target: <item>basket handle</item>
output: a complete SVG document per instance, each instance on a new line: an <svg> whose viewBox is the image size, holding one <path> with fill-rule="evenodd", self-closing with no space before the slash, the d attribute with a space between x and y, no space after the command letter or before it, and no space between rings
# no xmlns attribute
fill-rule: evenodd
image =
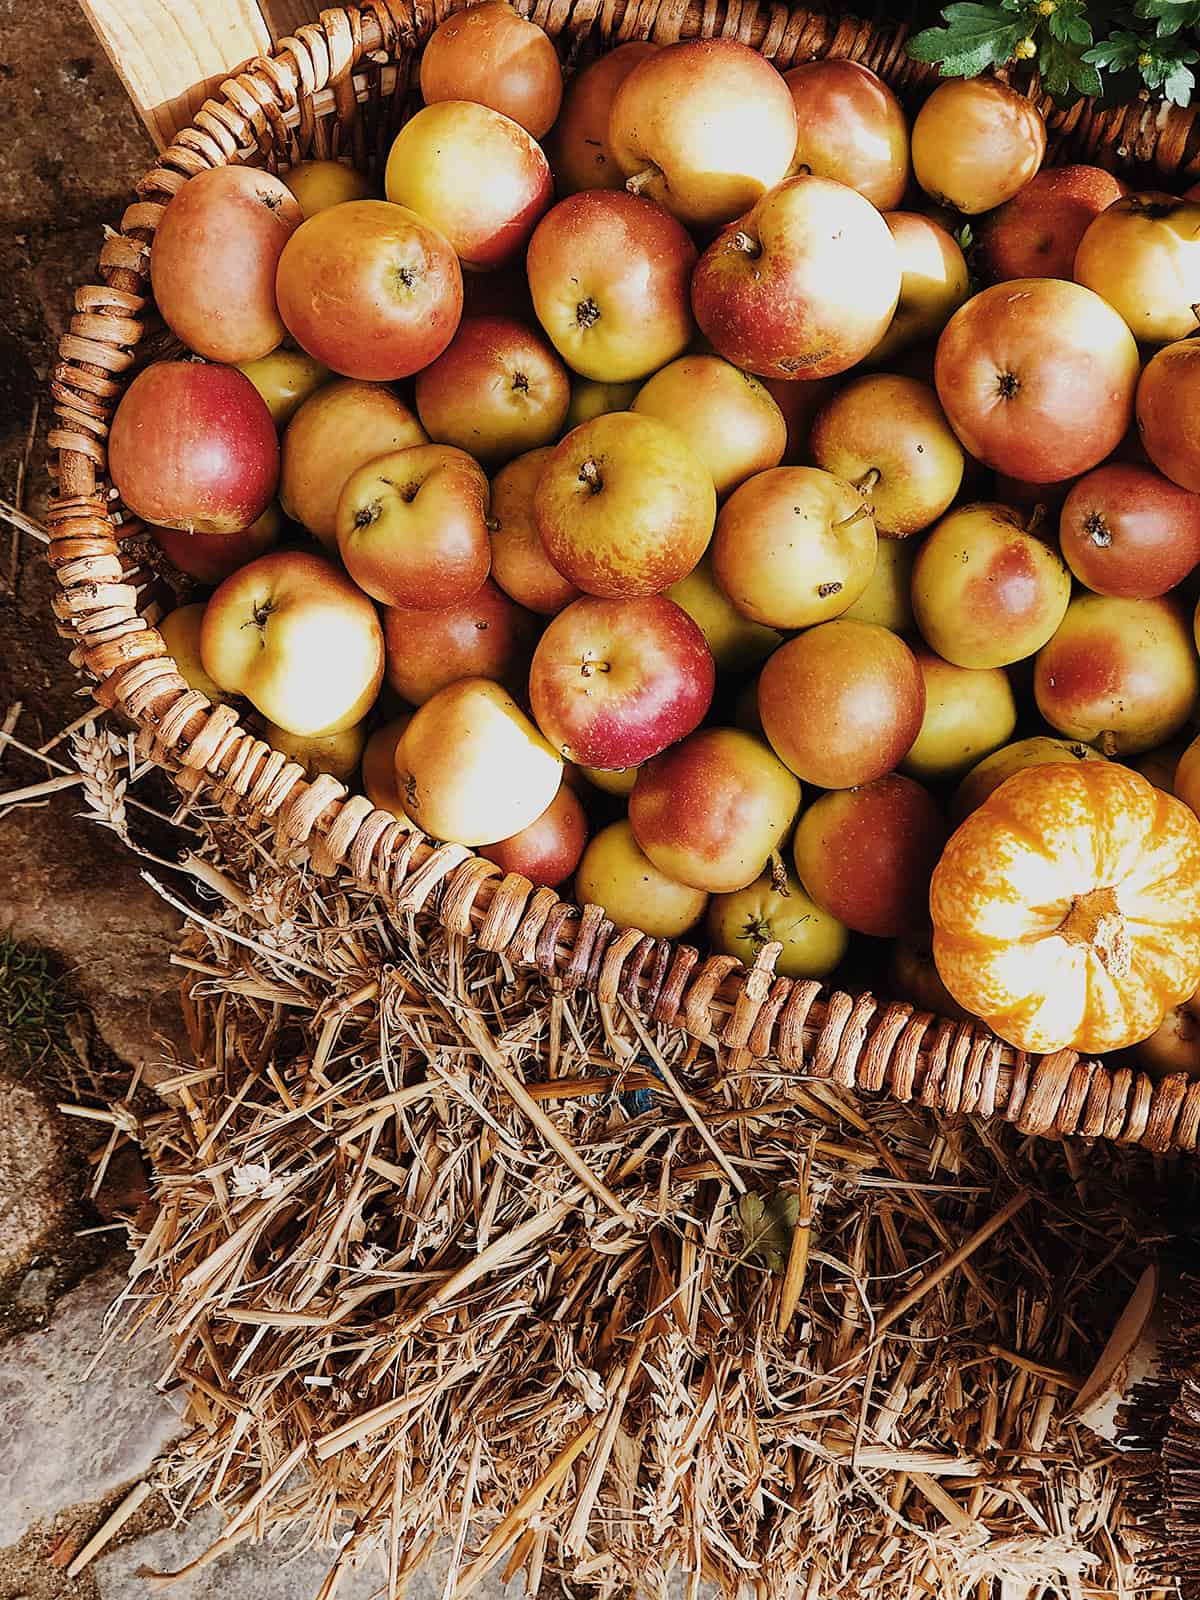
<svg viewBox="0 0 1200 1600"><path fill-rule="evenodd" d="M165 148L232 69L268 50L273 39L283 37L315 17L320 0L154 0L80 0L81 8L116 69L134 105L159 149Z"/></svg>

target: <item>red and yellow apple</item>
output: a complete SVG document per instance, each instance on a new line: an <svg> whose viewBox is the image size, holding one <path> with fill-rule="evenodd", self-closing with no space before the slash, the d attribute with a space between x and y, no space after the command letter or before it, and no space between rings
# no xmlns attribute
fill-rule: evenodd
<svg viewBox="0 0 1200 1600"><path fill-rule="evenodd" d="M480 849L479 854L497 864L506 873L520 874L536 885L557 887L574 873L580 861L588 836L587 820L581 802L565 780L554 799L540 817L511 837Z"/></svg>
<svg viewBox="0 0 1200 1600"><path fill-rule="evenodd" d="M1192 339L1179 341L1156 352L1147 364L1137 385L1136 414L1138 433L1147 455L1160 472L1187 491L1200 492L1200 343Z"/></svg>
<svg viewBox="0 0 1200 1600"><path fill-rule="evenodd" d="M1126 192L1126 185L1110 173L1091 165L1069 165L1041 170L1019 192L988 216L977 230L976 257L989 282L1031 277L1073 278L1076 249L1092 221Z"/></svg>
<svg viewBox="0 0 1200 1600"><path fill-rule="evenodd" d="M637 844L629 821L622 819L601 830L587 843L575 877L576 898L580 903L598 905L617 927L634 927L654 938L673 939L688 931L702 916L709 899L707 893L672 879L653 865Z"/></svg>
<svg viewBox="0 0 1200 1600"><path fill-rule="evenodd" d="M1080 479L1069 491L1059 517L1059 538L1063 555L1078 580L1096 593L1131 598L1153 598L1166 593L1184 580L1200 562L1200 495L1186 491L1150 468L1111 461Z"/></svg>
<svg viewBox="0 0 1200 1600"><path fill-rule="evenodd" d="M623 188L624 176L614 159L608 136L612 100L621 84L639 63L661 47L649 40L630 40L605 53L574 76L564 92L561 112L545 144L560 197L584 190Z"/></svg>
<svg viewBox="0 0 1200 1600"><path fill-rule="evenodd" d="M483 3L446 17L432 33L422 52L419 77L422 97L427 105L453 100L478 102L513 120L539 140L555 123L563 93L562 72L553 43L543 29L524 18L505 0L487 0Z"/></svg>
<svg viewBox="0 0 1200 1600"><path fill-rule="evenodd" d="M953 236L936 221L919 213L892 211L883 216L897 249L901 273L900 297L886 332L866 358L874 366L889 360L916 343L939 335L952 314L967 300L970 290L969 272L963 252Z"/></svg>
<svg viewBox="0 0 1200 1600"><path fill-rule="evenodd" d="M335 733L361 722L375 700L384 672L384 641L378 617L369 599L325 557L300 551L277 551L266 555L235 572L216 591L206 606L201 635L201 660L206 671L224 690L245 695L266 718L295 735Z"/></svg>
<svg viewBox="0 0 1200 1600"><path fill-rule="evenodd" d="M391 814L410 829L414 826L404 811L397 787L396 764L396 751L400 740L411 719L412 713L407 712L377 727L368 739L361 758L361 774L363 790L374 806Z"/></svg>
<svg viewBox="0 0 1200 1600"><path fill-rule="evenodd" d="M491 535L491 575L496 584L518 604L540 615L553 616L582 592L561 575L550 560L539 534L534 514L534 495L543 468L554 452L547 446L526 453L502 468L492 480L489 528Z"/></svg>
<svg viewBox="0 0 1200 1600"><path fill-rule="evenodd" d="M569 430L600 415L630 409L641 385L638 381L607 383L575 376L571 379L569 404L564 427Z"/></svg>
<svg viewBox="0 0 1200 1600"><path fill-rule="evenodd" d="M1138 342L1164 344L1190 336L1200 329L1200 200L1187 200L1155 191L1120 196L1090 223L1079 244L1074 261L1074 279L1093 290L1120 313Z"/></svg>
<svg viewBox="0 0 1200 1600"><path fill-rule="evenodd" d="M921 188L938 203L971 215L992 210L1017 194L1037 173L1046 151L1046 126L1031 99L993 77L951 78L939 83L920 109L912 129L911 153L914 173Z"/></svg>
<svg viewBox="0 0 1200 1600"><path fill-rule="evenodd" d="M791 171L832 179L857 191L883 212L900 205L909 180L909 133L903 110L890 88L869 68L846 58L830 57L801 64L784 74L796 110L797 138Z"/></svg>
<svg viewBox="0 0 1200 1600"><path fill-rule="evenodd" d="M524 688L536 637L534 618L488 579L471 596L449 607L437 609L386 607L383 618L386 653L386 681L402 700L419 706L448 684L465 676L495 680L514 692Z"/></svg>
<svg viewBox="0 0 1200 1600"><path fill-rule="evenodd" d="M418 414L431 439L467 450L483 463L497 463L560 438L570 399L567 369L543 337L513 318L491 316L464 319L446 351L416 377L415 396Z"/></svg>
<svg viewBox="0 0 1200 1600"><path fill-rule="evenodd" d="M681 433L711 474L718 496L724 496L754 474L780 463L787 443L787 428L781 409L763 383L715 355L686 355L659 370L638 391L632 410L661 419Z"/></svg>
<svg viewBox="0 0 1200 1600"><path fill-rule="evenodd" d="M273 502L247 529L223 534L191 533L179 529L153 528L148 530L176 568L206 585L216 587L235 571L272 549L279 542L283 529L283 520L277 503Z"/></svg>

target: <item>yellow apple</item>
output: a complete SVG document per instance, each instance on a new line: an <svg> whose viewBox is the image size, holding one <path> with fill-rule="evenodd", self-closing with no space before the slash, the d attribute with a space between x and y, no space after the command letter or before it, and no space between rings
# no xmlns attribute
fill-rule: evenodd
<svg viewBox="0 0 1200 1600"><path fill-rule="evenodd" d="M655 867L636 844L629 821L621 820L600 831L587 845L575 875L576 896L580 902L600 906L618 927L631 926L655 938L676 938L700 920L708 901L707 893L675 881Z"/></svg>
<svg viewBox="0 0 1200 1600"><path fill-rule="evenodd" d="M856 601L842 614L843 618L876 624L898 634L910 633L914 627L911 599L911 576L918 540L886 538L877 541L876 564L866 588Z"/></svg>
<svg viewBox="0 0 1200 1600"><path fill-rule="evenodd" d="M238 364L240 369L251 381L267 405L277 428L285 427L303 402L331 379L331 370L303 351L285 348L281 346L263 357Z"/></svg>
<svg viewBox="0 0 1200 1600"><path fill-rule="evenodd" d="M381 810L388 811L399 821L411 829L413 824L404 811L397 788L396 769L396 753L400 740L412 717L412 713L406 712L376 728L367 741L361 759L361 773L363 790L374 806Z"/></svg>
<svg viewBox="0 0 1200 1600"><path fill-rule="evenodd" d="M294 735L337 733L362 721L377 695L385 668L383 631L372 602L328 559L302 550L274 551L238 570L217 589L205 608L200 643L202 665L216 683L226 690L245 695L264 716Z"/></svg>
<svg viewBox="0 0 1200 1600"><path fill-rule="evenodd" d="M976 764L961 781L951 803L952 819L956 824L981 805L1009 777L1032 766L1107 759L1100 752L1083 743L1045 736L1034 736L1003 746Z"/></svg>
<svg viewBox="0 0 1200 1600"><path fill-rule="evenodd" d="M707 554L691 572L666 591L667 595L687 613L703 632L719 673L737 673L757 667L782 641L782 635L774 629L756 622L739 612L714 577L711 560Z"/></svg>
<svg viewBox="0 0 1200 1600"><path fill-rule="evenodd" d="M917 738L900 764L900 770L925 782L957 778L1010 740L1018 717L1010 680L1002 668L978 669L956 666L928 651L919 649L915 652L925 684L925 712Z"/></svg>
<svg viewBox="0 0 1200 1600"><path fill-rule="evenodd" d="M717 495L722 497L754 474L781 463L787 443L787 426L781 409L763 383L716 355L695 354L682 357L656 372L640 389L631 409L660 419L679 431L712 475Z"/></svg>
<svg viewBox="0 0 1200 1600"><path fill-rule="evenodd" d="M793 870L787 869L784 887L778 888L771 873L765 873L742 890L714 896L709 904L707 926L715 950L739 957L748 967L752 966L766 944L778 941L783 947L774 965L776 974L796 979L823 978L840 963L850 939L847 928L808 897Z"/></svg>
<svg viewBox="0 0 1200 1600"><path fill-rule="evenodd" d="M879 364L922 340L937 337L955 310L967 300L969 292L969 273L963 251L949 232L934 220L918 213L895 211L884 215L898 252L901 270L901 285L899 301L887 331L866 359L868 364Z"/></svg>
<svg viewBox="0 0 1200 1600"><path fill-rule="evenodd" d="M639 768L633 767L606 769L581 766L578 769L589 783L603 792L618 797L627 797L635 784Z"/></svg>
<svg viewBox="0 0 1200 1600"><path fill-rule="evenodd" d="M327 208L348 201L377 197L377 191L370 179L345 162L334 160L307 160L281 174L282 180L296 198L306 219Z"/></svg>
<svg viewBox="0 0 1200 1600"><path fill-rule="evenodd" d="M286 514L332 549L336 543L336 511L340 493L350 475L365 463L381 455L427 442L426 432L413 412L386 385L351 379L341 379L325 385L301 404L283 433L279 498Z"/></svg>
<svg viewBox="0 0 1200 1600"><path fill-rule="evenodd" d="M327 774L346 784L360 764L366 741L365 723L361 722L336 732L312 735L296 735L269 720L264 727L263 736L272 746L303 767L309 780L320 774Z"/></svg>
<svg viewBox="0 0 1200 1600"><path fill-rule="evenodd" d="M158 630L181 675L191 688L204 694L214 704L227 703L235 697L219 687L204 669L200 656L201 632L206 605L202 602L179 607L166 615L158 624Z"/></svg>
<svg viewBox="0 0 1200 1600"><path fill-rule="evenodd" d="M639 390L638 381L610 383L577 377L572 378L569 406L564 424L564 433L599 415L629 410Z"/></svg>
<svg viewBox="0 0 1200 1600"><path fill-rule="evenodd" d="M498 843L521 831L542 815L554 799L563 777L563 761L504 689L489 679L465 678L446 686L417 710L404 733L396 752L396 788L405 811L417 826L431 837L471 847Z"/></svg>

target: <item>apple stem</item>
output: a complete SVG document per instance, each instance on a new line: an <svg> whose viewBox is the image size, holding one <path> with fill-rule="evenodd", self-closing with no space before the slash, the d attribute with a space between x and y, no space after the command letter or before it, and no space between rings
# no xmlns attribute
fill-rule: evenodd
<svg viewBox="0 0 1200 1600"><path fill-rule="evenodd" d="M652 163L627 177L625 185L627 192L637 195L641 194L642 190L657 179L663 176L661 168Z"/></svg>
<svg viewBox="0 0 1200 1600"><path fill-rule="evenodd" d="M881 478L881 471L876 468L870 468L861 478L855 482L855 486L865 499Z"/></svg>
<svg viewBox="0 0 1200 1600"><path fill-rule="evenodd" d="M732 237L730 241L731 247L754 258L761 256L762 250L761 243L743 230L738 230Z"/></svg>
<svg viewBox="0 0 1200 1600"><path fill-rule="evenodd" d="M596 672L606 673L610 671L610 664L606 661L602 661L591 659L584 659L580 665L581 676L588 678Z"/></svg>
<svg viewBox="0 0 1200 1600"><path fill-rule="evenodd" d="M771 851L768 861L768 868L773 889L778 893L784 896L789 896L786 869L779 851L776 849Z"/></svg>
<svg viewBox="0 0 1200 1600"><path fill-rule="evenodd" d="M503 524L496 518L489 517L485 519L485 527L489 533L499 532Z"/></svg>
<svg viewBox="0 0 1200 1600"><path fill-rule="evenodd" d="M1190 307L1193 316L1200 325L1200 302L1197 303L1193 303Z"/></svg>
<svg viewBox="0 0 1200 1600"><path fill-rule="evenodd" d="M589 489L594 494L599 493L603 485L603 481L596 460L589 458L582 463L579 472L579 478Z"/></svg>
<svg viewBox="0 0 1200 1600"><path fill-rule="evenodd" d="M852 526L864 518L872 515L872 507L868 504L864 503L848 516L832 524L832 531L843 530Z"/></svg>
<svg viewBox="0 0 1200 1600"><path fill-rule="evenodd" d="M1047 506L1043 503L1038 503L1033 508L1025 528L1025 532L1033 535L1045 520L1047 515Z"/></svg>

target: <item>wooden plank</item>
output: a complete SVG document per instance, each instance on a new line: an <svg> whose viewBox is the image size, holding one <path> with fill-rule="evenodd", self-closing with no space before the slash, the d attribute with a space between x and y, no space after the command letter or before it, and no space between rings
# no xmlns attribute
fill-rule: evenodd
<svg viewBox="0 0 1200 1600"><path fill-rule="evenodd" d="M316 22L320 11L329 0L259 0L273 38L277 39L294 33L301 25Z"/></svg>
<svg viewBox="0 0 1200 1600"><path fill-rule="evenodd" d="M179 128L189 123L204 99L233 68L270 47L270 31L256 0L80 0L81 7L115 66L135 106L157 144L165 147ZM271 0L282 21L289 21L299 0Z"/></svg>

